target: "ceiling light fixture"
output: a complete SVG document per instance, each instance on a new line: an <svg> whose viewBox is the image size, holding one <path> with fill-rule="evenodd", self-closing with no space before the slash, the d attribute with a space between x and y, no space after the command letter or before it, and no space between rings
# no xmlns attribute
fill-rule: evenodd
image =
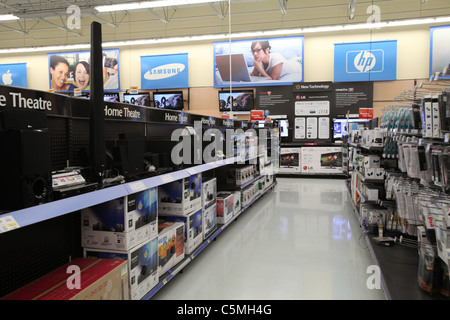
<svg viewBox="0 0 450 320"><path fill-rule="evenodd" d="M20 18L16 16L11 14L2 14L4 15L0 15L0 21L6 21L17 20Z"/></svg>
<svg viewBox="0 0 450 320"><path fill-rule="evenodd" d="M207 4L215 2L222 2L226 0L159 0L157 1L150 1L127 3L117 4L113 5L97 6L94 8L99 12L106 12L123 11L144 9L174 6L179 6L197 4L203 4L207 3Z"/></svg>

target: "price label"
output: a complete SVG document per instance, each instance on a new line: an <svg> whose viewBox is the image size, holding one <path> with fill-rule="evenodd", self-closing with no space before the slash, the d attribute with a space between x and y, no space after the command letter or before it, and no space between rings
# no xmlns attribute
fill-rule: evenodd
<svg viewBox="0 0 450 320"><path fill-rule="evenodd" d="M169 174L165 174L167 175L162 175L161 178L164 183L168 183L174 181L175 179Z"/></svg>
<svg viewBox="0 0 450 320"><path fill-rule="evenodd" d="M132 192L137 192L142 191L148 189L142 181L135 181L137 182L133 182L129 183L129 186Z"/></svg>
<svg viewBox="0 0 450 320"><path fill-rule="evenodd" d="M0 233L9 231L20 227L18 223L15 220L13 216L10 215L0 218Z"/></svg>

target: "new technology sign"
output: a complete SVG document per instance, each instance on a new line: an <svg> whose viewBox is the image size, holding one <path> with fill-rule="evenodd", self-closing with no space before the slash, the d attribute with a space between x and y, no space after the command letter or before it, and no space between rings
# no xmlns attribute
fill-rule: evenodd
<svg viewBox="0 0 450 320"><path fill-rule="evenodd" d="M188 53L183 53L181 54L158 55L146 56L141 56L141 89L162 89L185 88L189 87L188 74Z"/></svg>
<svg viewBox="0 0 450 320"><path fill-rule="evenodd" d="M379 81L396 80L397 60L397 40L385 41L370 42L335 44L334 53L334 82L340 82L367 81Z"/></svg>

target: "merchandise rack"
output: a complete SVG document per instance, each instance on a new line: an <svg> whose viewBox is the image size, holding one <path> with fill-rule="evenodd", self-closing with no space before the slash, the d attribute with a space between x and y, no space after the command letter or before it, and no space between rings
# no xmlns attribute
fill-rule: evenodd
<svg viewBox="0 0 450 320"><path fill-rule="evenodd" d="M243 213L255 202L264 195L268 191L274 188L276 184L276 181L264 189L262 193L257 196L248 204L244 207L226 223L220 226L214 233L210 235L208 239L204 240L195 251L194 253L184 258L184 260L180 261L174 268L169 270L164 274L160 276L160 281L149 293L144 296L141 300L147 300L151 299L154 295L166 285L192 261L206 248L210 245L209 244L233 222ZM252 180L256 182L256 179ZM261 176L257 177L260 178Z"/></svg>
<svg viewBox="0 0 450 320"><path fill-rule="evenodd" d="M382 288L387 300L448 300L438 294L432 295L427 293L420 288L417 281L418 272L417 268L419 261L418 249L404 246L399 243L389 247L382 246L376 243L373 236L369 234L364 230L358 208L351 197L350 187L347 183L348 196L350 199L354 212L363 231L365 240L375 265L380 268Z"/></svg>

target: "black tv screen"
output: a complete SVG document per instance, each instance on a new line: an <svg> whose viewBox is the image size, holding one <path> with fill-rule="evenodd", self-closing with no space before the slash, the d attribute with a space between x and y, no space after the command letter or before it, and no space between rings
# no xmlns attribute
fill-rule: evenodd
<svg viewBox="0 0 450 320"><path fill-rule="evenodd" d="M181 91L175 91L171 92L154 92L153 95L154 104L155 108L167 109L176 110L183 110L184 106L183 96L183 92Z"/></svg>
<svg viewBox="0 0 450 320"><path fill-rule="evenodd" d="M112 93L105 92L104 95L104 101L109 102L120 102L120 98L119 93L116 92Z"/></svg>
<svg viewBox="0 0 450 320"><path fill-rule="evenodd" d="M142 93L136 94L124 93L123 96L123 103L127 103L141 106L145 106L150 107L150 97L149 93Z"/></svg>
<svg viewBox="0 0 450 320"><path fill-rule="evenodd" d="M230 111L231 107L233 111L244 111L248 112L254 109L254 94L253 90L241 90L237 91L232 91L231 93L228 91L219 91L219 111L224 112Z"/></svg>

